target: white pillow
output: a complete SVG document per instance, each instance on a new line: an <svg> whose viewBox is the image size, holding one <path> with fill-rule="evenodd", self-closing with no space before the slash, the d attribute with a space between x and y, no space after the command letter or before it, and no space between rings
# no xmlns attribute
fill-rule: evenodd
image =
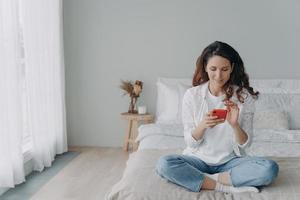
<svg viewBox="0 0 300 200"><path fill-rule="evenodd" d="M289 129L288 116L287 112L283 111L271 110L266 110L262 111L258 111L254 113L253 126L254 129L270 129L285 130Z"/></svg>
<svg viewBox="0 0 300 200"><path fill-rule="evenodd" d="M276 111L286 111L289 117L288 116L289 124L289 128L294 130L299 129L300 129L300 94L294 93L296 94L285 94L281 93L273 94L263 93L259 95L258 99L255 103L256 111L267 111L271 110Z"/></svg>
<svg viewBox="0 0 300 200"><path fill-rule="evenodd" d="M157 82L157 102L156 107L156 123L181 123L181 111L183 95L190 86L191 88L191 79L179 79L163 78L159 78Z"/></svg>
<svg viewBox="0 0 300 200"><path fill-rule="evenodd" d="M173 122L177 120L178 107L179 101L179 93L177 85L170 85L159 82L157 82L157 103L156 118L157 122Z"/></svg>
<svg viewBox="0 0 300 200"><path fill-rule="evenodd" d="M178 112L177 117L180 122L182 122L182 105L184 94L186 93L187 89L191 88L193 86L189 85L188 85L181 83L178 84L179 95L179 99Z"/></svg>

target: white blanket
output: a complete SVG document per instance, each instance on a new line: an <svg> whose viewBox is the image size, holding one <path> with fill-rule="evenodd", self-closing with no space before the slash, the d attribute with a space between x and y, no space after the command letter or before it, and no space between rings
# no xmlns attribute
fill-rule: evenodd
<svg viewBox="0 0 300 200"><path fill-rule="evenodd" d="M250 155L263 156L290 157L296 157L300 156L300 130L281 130L263 129L253 130L253 137L251 146L245 151ZM139 150L146 149L184 149L186 145L183 138L183 128L182 124L147 124L139 127L139 134L136 140L140 142L139 146Z"/></svg>
<svg viewBox="0 0 300 200"><path fill-rule="evenodd" d="M300 130L285 130L263 129L254 129L253 134L253 141L258 142L278 142L283 143L281 142L294 143L300 143ZM178 137L183 137L183 125L181 124L159 124L151 123L153 124L149 124L141 125L139 128L139 134L136 140L138 141L142 141L145 137L152 135L162 135Z"/></svg>

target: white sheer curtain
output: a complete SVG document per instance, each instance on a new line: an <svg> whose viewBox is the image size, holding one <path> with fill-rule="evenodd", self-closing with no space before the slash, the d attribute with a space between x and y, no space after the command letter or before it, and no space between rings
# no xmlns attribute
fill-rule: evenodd
<svg viewBox="0 0 300 200"><path fill-rule="evenodd" d="M21 79L21 66L20 59L21 47L20 45L18 17L18 0L0 0L0 187L12 187L16 184L20 183L24 181L23 159L22 152L22 130L23 132L21 89L22 84Z"/></svg>
<svg viewBox="0 0 300 200"><path fill-rule="evenodd" d="M28 94L28 110L29 132L32 134L33 146L34 169L41 171L45 167L51 166L51 163L56 155L67 151L67 146L65 120L64 77L64 69L62 37L62 4L61 0L26 0L21 2L23 25L23 32L25 57L26 75L26 87Z"/></svg>
<svg viewBox="0 0 300 200"><path fill-rule="evenodd" d="M24 181L24 168L22 146L22 137L25 131L31 136L32 146L31 152L33 157L34 169L41 171L45 167L51 166L51 163L56 155L67 151L66 127L65 118L64 79L64 69L62 35L62 0L0 0L0 187L11 187ZM22 26L22 32L20 32L20 23Z"/></svg>

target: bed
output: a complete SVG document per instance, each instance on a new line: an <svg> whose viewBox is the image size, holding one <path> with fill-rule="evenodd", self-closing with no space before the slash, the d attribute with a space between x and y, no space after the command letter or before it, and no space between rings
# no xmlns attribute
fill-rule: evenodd
<svg viewBox="0 0 300 200"><path fill-rule="evenodd" d="M189 86L189 79L171 79L159 78L157 84L157 110L155 123L140 126L137 140L140 144L138 150L130 155L122 179L112 187L110 191L106 196L106 200L158 200L208 199L270 199L274 200L285 199L300 199L300 106L300 80L250 80L253 87L261 92L261 96L255 104L256 110L254 115L253 134L252 144L247 150L248 155L265 156L272 158L279 164L280 170L278 178L268 187L261 188L260 193L251 193L231 194L205 190L198 193L192 192L169 182L156 174L155 167L158 158L163 155L176 153L180 155L185 147L183 136L183 126L180 122L180 104L185 91ZM169 105L167 97L178 98L177 102Z"/></svg>

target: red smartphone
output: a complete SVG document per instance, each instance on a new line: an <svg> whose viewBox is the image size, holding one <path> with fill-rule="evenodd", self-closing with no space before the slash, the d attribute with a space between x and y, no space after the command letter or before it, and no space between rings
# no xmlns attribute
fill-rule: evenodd
<svg viewBox="0 0 300 200"><path fill-rule="evenodd" d="M215 116L219 117L216 119L226 119L227 111L226 109L215 109L212 111L212 115Z"/></svg>

